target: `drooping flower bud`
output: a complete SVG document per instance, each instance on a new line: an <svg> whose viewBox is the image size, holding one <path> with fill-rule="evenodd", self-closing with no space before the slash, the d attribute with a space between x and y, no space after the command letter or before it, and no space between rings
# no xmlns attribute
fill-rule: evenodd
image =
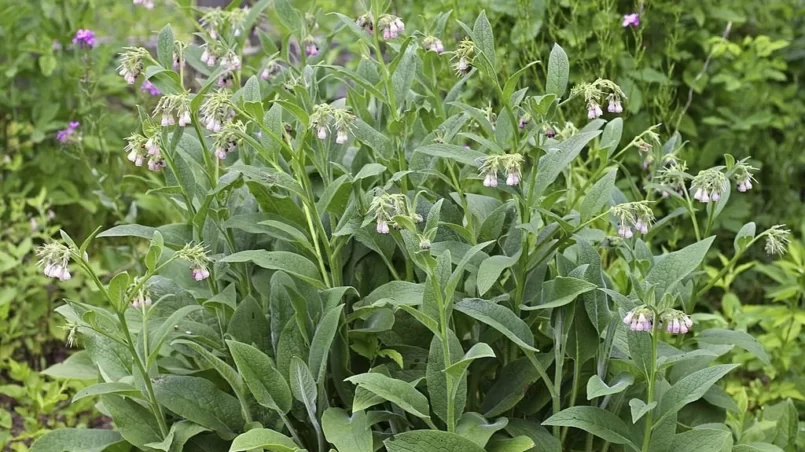
<svg viewBox="0 0 805 452"><path fill-rule="evenodd" d="M343 144L347 142L348 138L348 134L346 130L342 128L337 129L336 142L338 144Z"/></svg>

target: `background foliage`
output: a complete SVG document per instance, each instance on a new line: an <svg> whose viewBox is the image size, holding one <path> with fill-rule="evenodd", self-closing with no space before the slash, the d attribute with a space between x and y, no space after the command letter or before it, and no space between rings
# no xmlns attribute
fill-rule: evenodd
<svg viewBox="0 0 805 452"><path fill-rule="evenodd" d="M0 394L0 406L10 409L0 416L0 442L12 450L27 450L30 440L55 427L106 427L110 421L92 408L96 401L89 397L70 404L68 400L87 384L80 379L96 375L86 368L86 355L77 355L78 366L52 367L42 375L37 372L60 362L71 352L62 346L68 334L52 310L66 298L98 306L107 303L82 275L65 284L51 284L36 266L33 248L62 228L74 237L86 237L98 225L128 224L159 225L181 221L181 214L158 193L146 193L160 178L133 171L124 164L123 139L139 126L136 104L151 112L157 100L116 76L117 55L125 44L156 48L155 31L170 21L178 39L194 31L186 5L158 5L155 11L111 1L28 2L12 0L3 4L0 27L3 42L0 105L3 134L0 269ZM665 138L680 132L679 155L694 169L722 163L725 151L739 158L752 155L759 183L754 191L730 201L712 229L717 237L704 271L713 278L732 255L732 238L747 221L757 222L759 230L777 223L799 225L803 210L802 121L805 105L799 79L805 71L805 38L802 34L805 5L802 1L732 2L728 5L697 1L630 3L611 0L544 2L537 0L441 3L416 1L396 2L392 10L414 30L452 7L454 18L471 25L482 10L487 14L495 37L498 76L503 81L532 61L542 61L526 70L519 85L543 93L552 45L559 42L569 56L570 85L605 77L617 82L628 95L622 144L656 123ZM801 358L801 329L803 322L803 244L795 239L784 259L774 262L753 250L701 302L701 319L710 326L750 332L768 353L768 363L749 352L733 351L727 360L743 365L727 377L726 389L740 409L728 412L728 420L748 429L746 438L783 444L776 424L791 423L789 406L802 413L805 394ZM120 239L90 253L94 270L108 283L112 275L128 268L147 251L137 239ZM685 219L675 217L653 240L665 249L677 249L694 239ZM367 9L359 4L351 11L336 2L317 2L319 23L328 33L342 25L336 16L325 14L336 10L354 19ZM472 106L499 105L480 76L467 81L461 99ZM89 53L72 48L70 41L78 28L93 28L102 43ZM81 141L63 147L54 136L72 120L80 121ZM584 124L585 106L561 109L559 120ZM360 352L394 361L394 354L368 342ZM623 14L640 11L641 26L625 29L620 24ZM643 157L633 153L623 163L634 175L640 174ZM268 37L281 37L277 15L269 8ZM453 47L466 33L452 25L443 39ZM355 51L355 37L343 31L331 37ZM340 50L327 50L326 60L345 64ZM354 284L362 295L375 284L368 279ZM315 11L310 4L293 2L300 11ZM443 86L452 84L445 72ZM617 266L605 271L616 276Z"/></svg>

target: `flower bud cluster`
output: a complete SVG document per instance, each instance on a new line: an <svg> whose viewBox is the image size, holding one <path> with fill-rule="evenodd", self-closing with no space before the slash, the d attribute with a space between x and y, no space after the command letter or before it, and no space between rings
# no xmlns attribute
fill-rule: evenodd
<svg viewBox="0 0 805 452"><path fill-rule="evenodd" d="M587 108L587 117L592 120L603 115L603 111L601 107L601 102L605 99L608 104L607 111L611 113L620 113L623 111L622 100L627 98L621 88L615 83L606 79L598 79L592 83L588 83L582 84L573 88L571 95L583 94Z"/></svg>
<svg viewBox="0 0 805 452"><path fill-rule="evenodd" d="M383 39L388 40L396 38L405 31L405 26L403 22L399 17L393 15L386 14L379 16L378 25L383 34Z"/></svg>
<svg viewBox="0 0 805 452"><path fill-rule="evenodd" d="M208 94L205 98L205 100L200 109L201 122L204 127L208 130L216 133L221 131L225 123L230 121L235 117L235 112L230 103L230 95L225 89L219 89Z"/></svg>
<svg viewBox="0 0 805 452"><path fill-rule="evenodd" d="M486 157L481 164L479 169L480 175L484 178L483 185L486 187L496 187L498 184L498 172L502 170L506 173L506 184L509 186L518 186L521 180L524 158L521 154L513 153L514 154L493 155Z"/></svg>
<svg viewBox="0 0 805 452"><path fill-rule="evenodd" d="M159 101L153 113L154 117L160 117L160 123L162 127L167 127L178 123L181 128L191 124L190 99L186 94L170 94L162 97Z"/></svg>
<svg viewBox="0 0 805 452"><path fill-rule="evenodd" d="M135 80L142 72L144 65L144 59L151 59L151 55L146 49L139 47L125 47L120 57L120 64L118 67L119 75L121 75L128 84L134 84Z"/></svg>
<svg viewBox="0 0 805 452"><path fill-rule="evenodd" d="M166 164L161 152L161 138L159 133L159 129L156 129L150 138L138 133L133 134L126 138L127 146L123 149L127 154L127 159L137 166L142 166L147 161L149 170L157 172L164 168Z"/></svg>
<svg viewBox="0 0 805 452"><path fill-rule="evenodd" d="M202 244L194 245L188 244L177 252L177 257L190 263L191 271L191 275L195 281L200 281L206 279L211 275L208 267L211 261L207 256L205 248Z"/></svg>
<svg viewBox="0 0 805 452"><path fill-rule="evenodd" d="M348 110L333 107L329 104L323 103L314 106L313 112L310 117L310 127L316 132L316 136L321 140L326 140L331 129L336 129L336 144L343 144L347 142L349 137L349 132L351 128L351 123L355 120L355 116L351 114Z"/></svg>
<svg viewBox="0 0 805 452"><path fill-rule="evenodd" d="M423 221L422 216L418 214L410 204L407 197L402 194L393 194L383 193L374 197L370 206L369 213L374 219L376 223L376 231L381 234L388 234L391 227L398 229L401 227L394 221L395 217L401 216L406 217L413 222L418 223Z"/></svg>
<svg viewBox="0 0 805 452"><path fill-rule="evenodd" d="M642 234L647 234L650 227L654 220L654 216L653 212L646 201L640 201L620 204L612 207L610 212L618 219L618 235L623 238L627 239L633 237L633 231Z"/></svg>
<svg viewBox="0 0 805 452"><path fill-rule="evenodd" d="M246 132L246 126L242 121L238 120L238 121L226 123L220 131L212 134L214 152L217 158L221 160L225 159L229 153L233 152L242 141L242 137Z"/></svg>
<svg viewBox="0 0 805 452"><path fill-rule="evenodd" d="M458 47L453 54L452 60L454 60L453 67L458 76L463 76L469 73L473 67L472 63L475 52L475 44L470 39L464 39L459 43Z"/></svg>
<svg viewBox="0 0 805 452"><path fill-rule="evenodd" d="M39 258L39 265L43 267L43 271L46 276L64 281L71 279L71 274L68 268L71 250L66 246L57 242L50 242L38 248L36 253Z"/></svg>
<svg viewBox="0 0 805 452"><path fill-rule="evenodd" d="M722 171L723 167L715 167L700 171L693 179L691 186L691 192L693 192L693 198L703 203L715 202L719 201L724 190L727 186L728 181L726 176Z"/></svg>

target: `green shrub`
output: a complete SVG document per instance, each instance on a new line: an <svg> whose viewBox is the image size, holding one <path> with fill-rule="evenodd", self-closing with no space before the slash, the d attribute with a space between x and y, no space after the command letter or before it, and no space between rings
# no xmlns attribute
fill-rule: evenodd
<svg viewBox="0 0 805 452"><path fill-rule="evenodd" d="M150 173L151 192L173 207L181 221L159 225L123 224L89 236L79 245L67 234L38 250L46 274L67 281L69 272L87 274L110 308L74 298L58 309L86 349L60 368L60 373L97 368L98 382L85 390L114 421L116 430L70 429L48 433L33 446L35 451L130 444L141 450L231 450L395 451L570 450L740 450L797 448L787 421L761 435L746 426L751 420L717 382L739 365L728 363L737 347L768 363L768 354L751 334L719 325L705 297L737 271L738 260L759 240L772 255L785 253L789 234L781 225L762 230L750 221L736 233L729 260L716 261L711 250L724 209L757 182L748 159L725 154L722 166L689 166L681 156L682 138L651 124L623 139L630 122L600 110L632 109L620 85L598 75L570 84L570 60L561 46L553 46L538 89L520 79L539 64L531 61L508 74L486 12L467 25L444 12L421 24L389 14L379 1L359 18L331 14L331 30L281 0L259 2L250 9L202 10L200 45L176 39L170 26L159 32L156 56L139 47L123 50L120 70L124 78L145 77L165 94L153 110L139 109L140 127L129 136L124 156ZM88 251L135 239L151 240L147 248L131 247L131 266L106 277L90 264ZM253 26L264 24L266 10L281 28L259 32L260 54L243 56ZM636 174L626 160L648 160L647 174ZM792 404L777 406L777 414L798 417ZM702 264L717 266L714 273L698 271Z"/></svg>

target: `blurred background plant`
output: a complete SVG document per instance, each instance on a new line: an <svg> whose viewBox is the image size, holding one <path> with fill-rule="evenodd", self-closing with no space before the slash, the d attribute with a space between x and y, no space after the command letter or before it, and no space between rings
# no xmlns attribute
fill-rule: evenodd
<svg viewBox="0 0 805 452"><path fill-rule="evenodd" d="M165 218L165 206L144 197L143 181L125 175L119 151L125 137L137 121L131 113L135 104L156 103L147 87L126 85L115 73L119 48L133 44L151 46L152 27L183 20L172 9L161 6L152 11L114 0L7 0L0 4L0 196L0 450L26 451L32 440L51 428L94 425L103 422L90 399L70 405L70 398L82 385L73 375L40 375L40 371L65 359L70 353L65 344L68 333L52 310L62 299L89 296L84 278L78 277L57 288L43 275L34 255L35 246L63 229L85 236L99 224L111 224L137 215ZM108 250L95 262L99 269L117 266L116 250ZM72 43L77 31L85 29L94 32L93 46Z"/></svg>

